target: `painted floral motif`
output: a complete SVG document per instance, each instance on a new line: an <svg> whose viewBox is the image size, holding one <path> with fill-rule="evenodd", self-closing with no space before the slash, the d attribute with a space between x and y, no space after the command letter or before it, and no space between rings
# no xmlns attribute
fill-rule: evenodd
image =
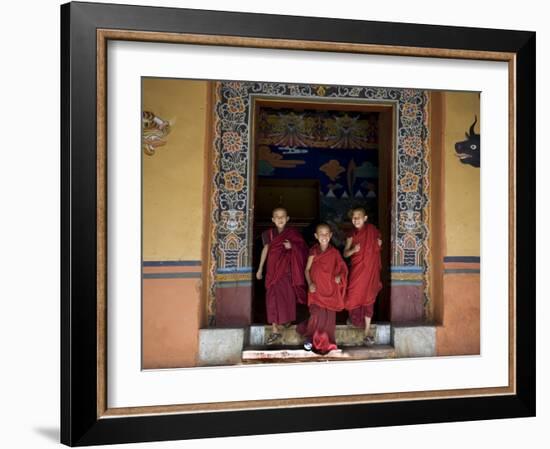
<svg viewBox="0 0 550 449"><path fill-rule="evenodd" d="M239 113L244 111L245 109L244 103L241 97L234 97L234 98L230 98L228 101L228 107L230 112L235 113Z"/></svg>
<svg viewBox="0 0 550 449"><path fill-rule="evenodd" d="M222 139L223 147L224 151L226 151L230 153L234 153L240 150L242 145L242 141L241 136L236 132L230 131L224 133Z"/></svg>
<svg viewBox="0 0 550 449"><path fill-rule="evenodd" d="M418 91L413 89L403 89L402 91L402 95L401 97L403 101L408 101L411 99L416 97L418 93Z"/></svg>
<svg viewBox="0 0 550 449"><path fill-rule="evenodd" d="M402 124L406 127L410 129L415 129L416 135L421 130L423 113L421 98L417 97L410 98L400 106L401 114L400 120Z"/></svg>
<svg viewBox="0 0 550 449"><path fill-rule="evenodd" d="M244 184L244 178L235 170L224 173L225 185L225 189L232 191L239 191L243 188Z"/></svg>
<svg viewBox="0 0 550 449"><path fill-rule="evenodd" d="M404 193L416 192L418 188L419 178L418 176L410 172L409 172L405 174L405 176L400 179L400 183L401 189Z"/></svg>
<svg viewBox="0 0 550 449"><path fill-rule="evenodd" d="M402 108L402 110L403 118L412 119L416 118L415 117L418 113L418 107L416 104L412 103L405 103Z"/></svg>
<svg viewBox="0 0 550 449"><path fill-rule="evenodd" d="M422 139L418 136L407 136L403 138L402 143L403 147L403 151L409 156L415 158L422 150Z"/></svg>

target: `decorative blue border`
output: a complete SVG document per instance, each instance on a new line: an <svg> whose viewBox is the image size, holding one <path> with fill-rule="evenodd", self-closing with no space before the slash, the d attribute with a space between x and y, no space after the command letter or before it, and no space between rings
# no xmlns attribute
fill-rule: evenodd
<svg viewBox="0 0 550 449"><path fill-rule="evenodd" d="M398 266L391 266L390 269L391 272L396 273L402 272L403 273L418 273L423 274L425 271L425 267L421 266L406 266L400 265Z"/></svg>

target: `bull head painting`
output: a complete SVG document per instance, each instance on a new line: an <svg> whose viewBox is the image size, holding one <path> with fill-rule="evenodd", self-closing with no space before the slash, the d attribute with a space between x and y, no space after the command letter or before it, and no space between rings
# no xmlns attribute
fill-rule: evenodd
<svg viewBox="0 0 550 449"><path fill-rule="evenodd" d="M467 164L476 167L480 167L480 134L475 134L474 128L477 122L477 115L468 132L465 132L466 140L455 143L455 151L457 156L463 164Z"/></svg>

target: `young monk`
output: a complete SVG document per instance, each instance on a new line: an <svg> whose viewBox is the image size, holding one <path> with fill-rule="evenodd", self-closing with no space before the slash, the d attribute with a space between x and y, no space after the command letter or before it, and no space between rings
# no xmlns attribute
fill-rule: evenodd
<svg viewBox="0 0 550 449"><path fill-rule="evenodd" d="M306 304L306 288L304 276L304 269L307 257L307 246L301 234L294 228L287 226L289 218L286 208L278 207L272 211L272 221L275 226L263 232L262 237L263 247L258 270L256 274L256 279L261 280L264 265L267 260L265 285L266 289L266 302L267 320L272 326L272 332L266 341L272 344L282 336L278 326L282 325L289 326L296 318L296 302Z"/></svg>
<svg viewBox="0 0 550 449"><path fill-rule="evenodd" d="M314 351L323 354L337 348L335 339L336 317L336 312L344 309L344 298L347 282L348 269L339 251L330 244L332 233L330 227L326 224L319 224L316 228L315 237L318 242L310 251L305 271L305 275L308 286L308 302L310 317L308 321L299 325L297 331L306 337L305 349Z"/></svg>
<svg viewBox="0 0 550 449"><path fill-rule="evenodd" d="M382 287L380 276L381 264L381 247L382 243L379 230L373 225L367 222L368 216L364 208L358 207L351 210L351 219L354 229L346 241L344 252L344 257L351 257L351 267L345 302L345 307L349 313L349 323L356 327L364 328L364 344L369 345L374 344L374 340L369 334L370 326L376 298Z"/></svg>

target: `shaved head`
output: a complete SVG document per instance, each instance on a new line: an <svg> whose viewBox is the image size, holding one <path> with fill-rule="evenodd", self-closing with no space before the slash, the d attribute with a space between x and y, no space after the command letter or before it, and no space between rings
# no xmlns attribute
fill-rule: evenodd
<svg viewBox="0 0 550 449"><path fill-rule="evenodd" d="M278 207L274 209L273 208L272 215L273 217L276 213L277 212L282 212L286 215L288 216L288 211L283 207Z"/></svg>
<svg viewBox="0 0 550 449"><path fill-rule="evenodd" d="M316 226L315 234L316 233L318 234L322 229L326 229L329 233L332 232L330 227L328 224L324 223L321 223Z"/></svg>
<svg viewBox="0 0 550 449"><path fill-rule="evenodd" d="M355 212L360 213L366 216L368 215L366 209L363 207L355 207L351 209L350 214L349 212L350 218Z"/></svg>

